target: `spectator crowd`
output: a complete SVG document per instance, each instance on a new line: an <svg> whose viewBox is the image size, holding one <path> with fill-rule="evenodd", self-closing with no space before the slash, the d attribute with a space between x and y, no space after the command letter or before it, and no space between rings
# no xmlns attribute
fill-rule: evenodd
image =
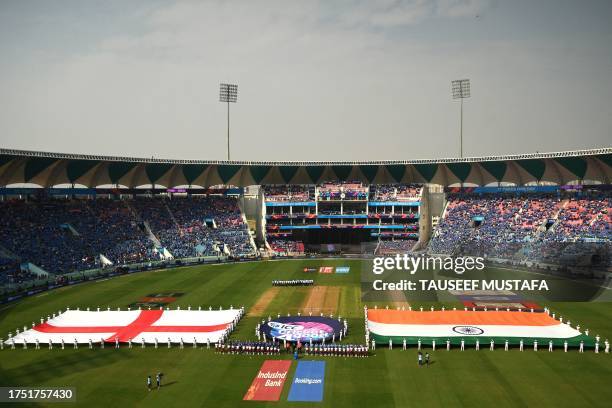
<svg viewBox="0 0 612 408"><path fill-rule="evenodd" d="M559 196L555 194L495 195L482 195L454 194L449 196L446 211L435 232L429 246L430 253L457 254L557 263L561 256L569 257L574 263L584 256L596 253L607 263L611 256L612 234L610 219L610 212L612 208L612 197L608 194L586 195L579 198Z"/></svg>
<svg viewBox="0 0 612 408"><path fill-rule="evenodd" d="M234 197L200 197L194 196L185 198L137 198L132 200L94 199L63 199L13 200L0 202L0 210L4 216L0 218L0 269L5 280L18 281L32 277L20 271L19 265L31 263L50 273L59 274L105 266L102 256L115 265L159 260L164 248L175 258L192 257L204 255L217 255L221 252L235 257L253 254L254 248L243 216Z"/></svg>

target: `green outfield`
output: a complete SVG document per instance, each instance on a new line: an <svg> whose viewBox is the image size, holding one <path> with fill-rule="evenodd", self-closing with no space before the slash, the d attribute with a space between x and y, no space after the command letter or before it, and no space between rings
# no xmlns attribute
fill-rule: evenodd
<svg viewBox="0 0 612 408"><path fill-rule="evenodd" d="M548 352L488 350L462 352L439 350L432 353L433 364L428 368L419 368L416 363L416 350L388 350L380 346L370 358L319 357L327 361L323 402L315 405L335 407L483 406L508 407L522 406L561 407L609 406L612 399L612 358L610 354ZM363 304L361 298L360 272L363 260L327 260L274 261L202 266L140 273L53 290L0 308L0 337L6 338L7 333L66 307L77 308L98 307L125 308L152 293L183 292L171 306L235 307L244 305L248 312L232 335L232 339L253 340L255 324L260 318L317 308L332 309L349 320L349 335L344 342L364 343ZM266 356L220 355L205 348L192 349L190 345L183 350L162 348L78 349L6 349L0 352L0 386L69 386L77 388L77 406L130 407L183 407L286 406L307 405L286 401L294 368L293 364L279 402L263 403L241 401ZM612 302L567 302L545 296L531 299L546 305L605 338L612 338ZM445 292L404 296L404 300L416 307L464 306ZM316 285L327 287L320 299L313 297L308 287L283 287L270 292L272 279L314 279ZM349 274L303 273L303 267L351 266ZM165 373L165 385L161 390L148 392L145 385L146 376L160 371ZM489 276L525 278L526 272L490 269L483 273ZM368 307L385 307L385 299L369 303ZM585 284L567 281L559 283L565 287ZM596 294L605 300L610 290ZM399 298L390 298L388 303L397 302Z"/></svg>

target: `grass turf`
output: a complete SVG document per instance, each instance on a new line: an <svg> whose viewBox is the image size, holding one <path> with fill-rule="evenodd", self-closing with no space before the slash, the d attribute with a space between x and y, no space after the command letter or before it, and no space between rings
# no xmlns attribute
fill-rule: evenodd
<svg viewBox="0 0 612 408"><path fill-rule="evenodd" d="M469 350L464 352L439 350L432 353L432 365L428 368L417 368L415 351L387 350L380 346L375 355L365 359L351 358L320 358L327 361L324 400L319 406L347 407L362 406L381 407L402 406L489 406L504 407L527 406L609 406L612 390L608 383L612 375L611 355L554 352ZM149 348L89 350L85 347L48 350L43 344L41 350L4 349L0 354L0 386L73 386L77 392L77 406L181 406L224 407L305 405L285 401L295 367L293 363L279 403L242 402L242 398L266 356L218 355L207 349ZM245 306L248 310L269 287L271 280L312 277L317 285L342 286L337 312L349 319L350 334L345 342L363 343L363 306L360 295L360 271L364 263L353 260L313 260L309 261L275 261L193 267L142 273L50 291L3 307L0 311L0 332L5 339L7 333L66 307L123 308L144 296L158 292L185 292L172 306ZM612 336L612 304L607 302L551 302L541 297L541 301L605 338ZM305 289L300 287L282 288L263 313L262 317L296 311L305 299ZM424 295L407 295L412 305L461 306L445 293ZM234 339L253 339L255 322L261 317L246 316L232 335ZM304 274L303 267L351 265L351 274ZM147 392L145 384L146 375L165 372L165 386L159 391ZM489 269L487 275L525 278L524 272Z"/></svg>

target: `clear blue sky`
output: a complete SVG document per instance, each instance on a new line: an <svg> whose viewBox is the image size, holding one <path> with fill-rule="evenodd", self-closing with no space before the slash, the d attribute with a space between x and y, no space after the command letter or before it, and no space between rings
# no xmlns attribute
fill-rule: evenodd
<svg viewBox="0 0 612 408"><path fill-rule="evenodd" d="M472 98L464 102L465 155L479 155L553 151L612 146L612 2L555 0L321 1L59 1L3 0L0 7L0 147L35 150L174 158L224 159L225 155L226 110L218 100L219 81L230 81L239 84L239 103L232 106L232 158L243 160L323 160L412 159L458 156L459 103L450 98L450 80L467 77L472 80Z"/></svg>

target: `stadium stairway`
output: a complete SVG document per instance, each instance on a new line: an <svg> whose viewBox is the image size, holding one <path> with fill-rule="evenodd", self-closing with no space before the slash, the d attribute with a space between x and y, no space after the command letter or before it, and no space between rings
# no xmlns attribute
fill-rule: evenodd
<svg viewBox="0 0 612 408"><path fill-rule="evenodd" d="M48 277L54 275L40 267L32 263L27 263L27 268L30 273L33 274L37 275L39 277L43 276Z"/></svg>
<svg viewBox="0 0 612 408"><path fill-rule="evenodd" d="M156 248L162 247L161 241L156 237L149 225L148 221L143 221L143 226L145 227L145 231L149 240L153 243Z"/></svg>
<svg viewBox="0 0 612 408"><path fill-rule="evenodd" d="M548 231L542 231L538 233L536 233L536 237L539 237L540 234L543 233L550 231L550 232L554 232L558 224L558 220L559 216L564 209L566 208L569 203L569 199L564 199L560 204L557 211L556 212L553 217L553 220L555 220L554 224L552 225Z"/></svg>
<svg viewBox="0 0 612 408"><path fill-rule="evenodd" d="M163 246L162 245L159 239L155 235L150 227L149 223L142 218L135 208L131 206L129 202L125 200L126 205L132 215L134 222L138 224L140 222L144 226L146 235L150 241L154 244L155 248L159 248Z"/></svg>
<svg viewBox="0 0 612 408"><path fill-rule="evenodd" d="M67 223L65 224L67 228L71 233L74 236L80 236L80 233L69 223Z"/></svg>

